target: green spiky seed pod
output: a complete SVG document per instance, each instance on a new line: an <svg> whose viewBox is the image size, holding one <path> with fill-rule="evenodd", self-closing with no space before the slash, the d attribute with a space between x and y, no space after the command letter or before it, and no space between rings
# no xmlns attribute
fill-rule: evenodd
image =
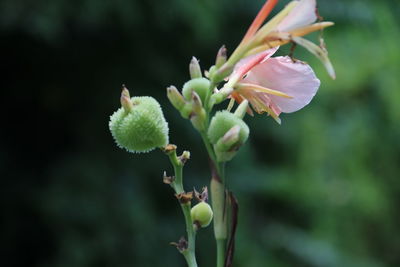
<svg viewBox="0 0 400 267"><path fill-rule="evenodd" d="M203 228L208 226L211 222L213 218L213 212L210 205L203 201L199 203L192 207L191 212L191 216L193 223Z"/></svg>
<svg viewBox="0 0 400 267"><path fill-rule="evenodd" d="M124 92L121 97L121 102L123 106L119 109L110 117L109 128L118 146L125 149L130 152L139 153L144 152L148 152L158 147L163 147L167 145L169 141L168 132L168 125L164 117L163 113L159 104L154 98L146 96L129 98L129 91L128 94L128 98Z"/></svg>
<svg viewBox="0 0 400 267"><path fill-rule="evenodd" d="M184 84L182 91L182 93L185 99L189 101L192 97L192 91L194 90L199 96L203 104L204 102L205 104L205 99L210 86L210 82L208 79L204 78L196 78L191 80L190 80Z"/></svg>
<svg viewBox="0 0 400 267"><path fill-rule="evenodd" d="M214 146L215 153L219 162L223 162L231 160L235 156L237 151L246 141L249 135L249 129L246 123L242 119L237 117L236 115L225 110L216 113L216 115L212 119L208 131L208 137L210 141Z"/></svg>

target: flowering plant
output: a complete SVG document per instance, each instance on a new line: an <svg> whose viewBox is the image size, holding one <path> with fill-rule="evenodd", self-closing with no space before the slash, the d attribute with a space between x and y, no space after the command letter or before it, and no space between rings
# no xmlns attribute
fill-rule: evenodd
<svg viewBox="0 0 400 267"><path fill-rule="evenodd" d="M173 106L179 111L183 118L190 120L194 128L199 132L210 159L211 177L210 187L211 207L208 203L209 196L207 186L200 191L185 191L183 184L183 168L191 153L185 151L178 157L175 145L169 144L168 127L160 106L156 100L150 97L130 97L128 90L124 86L121 96L121 108L111 116L109 127L117 145L131 152L147 152L159 147L168 157L174 169L174 173L171 177L164 172L163 181L173 189L182 209L185 218L187 237L172 243L182 253L189 267L197 266L195 254L195 237L202 227L206 227L213 221L217 252L216 267L232 266L234 250L235 235L237 224L238 203L232 192L225 187L225 166L236 154L249 137L249 128L243 120L246 114L266 113L280 124L280 114L294 112L308 105L318 90L320 82L309 65L290 56L272 57L281 46L290 43L304 47L320 59L331 77L335 78L334 70L331 64L322 37L319 46L302 37L307 34L331 26L333 22L323 22L317 11L315 0L295 0L287 4L284 9L263 25L266 18L276 4L278 0L267 0L238 46L228 58L225 46L218 51L215 64L203 73L197 59L193 57L189 65L190 80L184 84L181 92L174 86L167 87L167 96ZM214 106L229 99L226 109L214 112ZM233 113L231 111L236 101L238 105ZM192 207L194 201L199 202Z"/></svg>

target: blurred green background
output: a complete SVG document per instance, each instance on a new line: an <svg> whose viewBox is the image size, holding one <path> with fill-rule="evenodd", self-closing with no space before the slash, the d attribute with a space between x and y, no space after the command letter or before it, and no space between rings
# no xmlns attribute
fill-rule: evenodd
<svg viewBox="0 0 400 267"><path fill-rule="evenodd" d="M185 168L187 189L207 185L209 181L207 158L199 137L188 122L183 120L166 100L165 87L173 84L179 87L188 79L188 64L192 55L198 57L204 69L213 63L218 48L224 44L232 52L261 6L263 0L168 0L160 1L138 0L52 0L1 0L0 4L1 104L3 117L0 142L1 200L1 266L54 266L58 267L119 266L184 266L183 258L168 244L184 234L183 217L170 188L162 183L162 171L172 172L167 159L160 151L140 155L127 153L115 146L108 129L108 117L118 108L121 83L125 83L134 95L151 95L160 101L170 126L170 140L181 148L190 150L193 156ZM323 33L337 73L337 80L331 81L320 63L301 47L296 50L295 56L310 63L321 80L321 88L311 104L297 113L283 115L281 127L265 116L247 117L251 132L250 140L228 166L229 186L241 203L235 262L236 267L292 266L400 266L400 59L399 0L319 0L319 11L323 17L337 24ZM197 253L200 266L214 266L214 242L210 228L199 232ZM289 1L280 1L278 10Z"/></svg>

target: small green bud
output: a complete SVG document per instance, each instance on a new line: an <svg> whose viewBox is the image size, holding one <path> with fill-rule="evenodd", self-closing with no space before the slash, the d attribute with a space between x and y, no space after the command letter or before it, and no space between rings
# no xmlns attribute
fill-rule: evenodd
<svg viewBox="0 0 400 267"><path fill-rule="evenodd" d="M225 46L223 45L219 50L217 54L216 61L215 67L220 68L227 60L227 50Z"/></svg>
<svg viewBox="0 0 400 267"><path fill-rule="evenodd" d="M186 119L188 119L191 115L193 111L193 104L189 102L186 102L182 109L180 111L181 116Z"/></svg>
<svg viewBox="0 0 400 267"><path fill-rule="evenodd" d="M154 98L145 96L141 97L135 97L129 98L129 93L127 90L122 92L121 99L122 107L117 110L110 118L109 127L113 137L119 147L124 148L130 152L147 152L159 147L165 147L168 143L168 125L165 119L159 104Z"/></svg>
<svg viewBox="0 0 400 267"><path fill-rule="evenodd" d="M242 101L235 111L234 114L237 117L241 119L243 119L247 111L248 107L248 100L244 99L246 100Z"/></svg>
<svg viewBox="0 0 400 267"><path fill-rule="evenodd" d="M220 150L227 150L239 142L240 138L240 127L239 125L235 125L228 131L225 134L222 138L220 138L216 144L216 145L220 147Z"/></svg>
<svg viewBox="0 0 400 267"><path fill-rule="evenodd" d="M234 156L241 145L245 143L249 135L249 129L245 122L240 118L235 115L225 110L216 113L216 114L212 119L209 128L208 132L208 136L210 141L214 146L218 162L223 162L231 160Z"/></svg>
<svg viewBox="0 0 400 267"><path fill-rule="evenodd" d="M225 162L230 160L235 156L237 151L240 147L241 146L240 139L240 127L241 126L237 125L233 127L221 138L218 141L214 146L214 148L217 158L219 162Z"/></svg>
<svg viewBox="0 0 400 267"><path fill-rule="evenodd" d="M220 138L224 136L231 128L237 125L240 127L239 139L243 144L247 140L249 133L249 129L245 122L241 119L237 117L233 114L225 110L216 113L216 115L212 118L208 132L208 136L212 144L216 144Z"/></svg>
<svg viewBox="0 0 400 267"><path fill-rule="evenodd" d="M127 88L126 88L124 84L122 86L122 90L120 99L121 105L126 111L130 111L133 107L133 105L131 101L129 92Z"/></svg>
<svg viewBox="0 0 400 267"><path fill-rule="evenodd" d="M202 101L197 93L193 91L192 94L192 112L190 115L190 119L193 125L197 130L202 131L205 129L206 112L205 111L202 105Z"/></svg>
<svg viewBox="0 0 400 267"><path fill-rule="evenodd" d="M201 69L199 63L199 61L194 57L193 56L189 65L189 70L191 79L200 78L202 77Z"/></svg>
<svg viewBox="0 0 400 267"><path fill-rule="evenodd" d="M191 217L194 224L203 228L208 226L211 222L213 218L213 212L210 205L203 201L199 203L192 207L191 212Z"/></svg>
<svg viewBox="0 0 400 267"><path fill-rule="evenodd" d="M213 66L211 66L209 70L205 72L205 76L210 79L212 79L212 78L217 70L217 68L214 64Z"/></svg>
<svg viewBox="0 0 400 267"><path fill-rule="evenodd" d="M179 92L175 86L171 86L167 88L167 96L171 103L176 109L180 111L184 106L185 105L185 101L183 97Z"/></svg>
<svg viewBox="0 0 400 267"><path fill-rule="evenodd" d="M210 81L208 79L204 78L197 78L190 80L184 84L182 91L182 93L185 99L189 101L192 97L192 93L193 91L197 93L201 99L204 104L204 102L207 94L209 90L210 85Z"/></svg>

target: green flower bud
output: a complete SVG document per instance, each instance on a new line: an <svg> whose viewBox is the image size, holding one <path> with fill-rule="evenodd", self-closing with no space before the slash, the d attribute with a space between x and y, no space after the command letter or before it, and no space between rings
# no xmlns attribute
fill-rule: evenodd
<svg viewBox="0 0 400 267"><path fill-rule="evenodd" d="M194 224L203 228L208 226L211 222L213 218L213 212L210 205L203 201L199 203L192 207L191 212L191 217Z"/></svg>
<svg viewBox="0 0 400 267"><path fill-rule="evenodd" d="M214 146L215 153L219 162L223 162L231 160L234 156L241 145L245 143L249 135L249 129L245 122L240 118L235 115L225 110L216 113L216 114L212 119L209 128L208 132L208 136L210 141Z"/></svg>
<svg viewBox="0 0 400 267"><path fill-rule="evenodd" d="M208 79L204 78L197 78L190 80L184 84L182 91L182 93L185 99L189 101L192 97L192 91L195 91L199 96L203 103L205 103L205 99L210 87L210 82Z"/></svg>
<svg viewBox="0 0 400 267"><path fill-rule="evenodd" d="M180 113L183 118L188 119L190 117L193 112L193 104L190 102L186 102L184 106L180 109Z"/></svg>
<svg viewBox="0 0 400 267"><path fill-rule="evenodd" d="M243 100L245 101L242 101L235 111L234 114L237 117L241 119L243 119L247 111L248 107L248 100Z"/></svg>
<svg viewBox="0 0 400 267"><path fill-rule="evenodd" d="M227 60L227 50L225 46L223 45L219 50L217 54L216 61L215 67L220 68Z"/></svg>
<svg viewBox="0 0 400 267"><path fill-rule="evenodd" d="M196 92L192 92L192 112L190 115L190 119L196 130L203 131L205 128L206 113L202 105L202 102L200 98Z"/></svg>
<svg viewBox="0 0 400 267"><path fill-rule="evenodd" d="M165 147L168 143L168 125L165 119L159 104L154 98L145 96L141 97L135 97L129 98L129 92L124 90L121 96L121 101L122 107L120 108L110 117L109 128L115 141L119 147L124 148L130 152L147 152L159 147Z"/></svg>
<svg viewBox="0 0 400 267"><path fill-rule="evenodd" d="M189 70L191 79L200 78L202 77L201 69L199 63L199 61L194 57L193 56L189 65Z"/></svg>
<svg viewBox="0 0 400 267"><path fill-rule="evenodd" d="M171 103L176 109L180 111L184 106L186 102L185 101L183 97L179 92L175 86L171 86L167 88L167 96Z"/></svg>

